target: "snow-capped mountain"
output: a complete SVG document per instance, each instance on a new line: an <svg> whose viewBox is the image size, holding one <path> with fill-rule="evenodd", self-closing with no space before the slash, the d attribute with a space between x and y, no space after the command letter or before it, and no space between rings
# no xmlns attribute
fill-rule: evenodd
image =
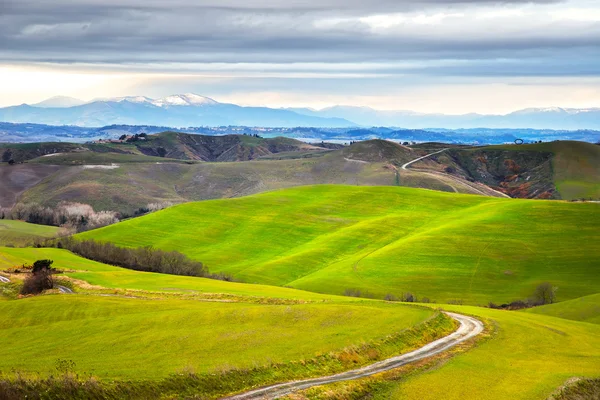
<svg viewBox="0 0 600 400"><path fill-rule="evenodd" d="M168 126L175 127L239 125L270 127L323 127L382 126L411 129L434 129L438 128L455 129L489 128L500 129L524 128L566 130L589 129L600 129L600 108L584 108L580 109L555 107L541 108L530 108L503 115L484 115L475 113L460 115L428 114L405 111L383 111L366 107L344 106L335 106L318 110L307 108L274 109L265 107L244 107L233 104L221 103L211 98L191 93L166 96L158 99L142 96L129 96L96 100L80 105L81 100L58 97L36 104L0 108L0 121L6 122L95 127L116 124Z"/></svg>
<svg viewBox="0 0 600 400"><path fill-rule="evenodd" d="M186 93L188 94L173 95L163 98L155 100L151 103L159 107L170 106L194 106L213 105L218 104L218 102L210 98L198 95L191 93Z"/></svg>
<svg viewBox="0 0 600 400"><path fill-rule="evenodd" d="M144 96L130 96L110 98L95 99L94 101L115 102L121 102L126 101L141 104L149 104L160 107L177 106L190 106L213 105L218 104L218 102L210 98L191 93L172 95L162 98L154 99Z"/></svg>
<svg viewBox="0 0 600 400"><path fill-rule="evenodd" d="M79 104L69 107L59 108L50 106L44 107L24 104L19 106L0 108L0 122L33 123L53 125L73 125L87 127L98 127L115 124L169 126L173 127L237 125L271 127L296 127L300 126L323 127L350 127L356 124L341 118L331 118L305 115L286 110L263 107L243 107L233 104L220 103L210 98L191 93L173 95L158 99L154 99L144 96L131 96L103 99L96 99L84 104Z"/></svg>
<svg viewBox="0 0 600 400"><path fill-rule="evenodd" d="M568 130L587 129L600 129L600 108L584 108L580 109L555 107L541 108L530 108L517 111L504 115L486 115L473 113L461 115L427 114L408 111L397 111L377 110L366 107L342 106L335 106L318 110L303 108L292 108L288 110L311 116L344 118L363 126L380 126L397 127L411 129L433 129L437 128L458 129L486 128L505 129L517 129L522 128Z"/></svg>

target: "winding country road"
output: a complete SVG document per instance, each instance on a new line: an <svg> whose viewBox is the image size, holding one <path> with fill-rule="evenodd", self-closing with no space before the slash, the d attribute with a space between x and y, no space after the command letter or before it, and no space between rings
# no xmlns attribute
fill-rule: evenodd
<svg viewBox="0 0 600 400"><path fill-rule="evenodd" d="M458 184L468 187L476 193L487 196L510 198L511 197L482 183L478 182L471 182L455 176L451 174L447 174L439 171L430 170L413 170L416 172L434 177L439 179L440 176L453 181ZM402 170L407 170L410 165L433 155L438 154L449 149L444 147L444 149L431 153L408 162L401 166ZM451 187L455 192L459 192L453 185L447 182L443 182Z"/></svg>
<svg viewBox="0 0 600 400"><path fill-rule="evenodd" d="M414 163L429 157L433 155L438 154L448 149L446 148L443 149L433 153L431 153L413 160L406 163L401 166L402 169L406 170L408 166Z"/></svg>
<svg viewBox="0 0 600 400"><path fill-rule="evenodd" d="M480 334L484 329L483 323L475 318L450 312L445 313L460 323L459 328L453 333L406 354L394 357L357 369L329 376L296 381L268 386L225 398L222 400L241 400L274 399L301 390L320 385L366 377L402 366L440 353Z"/></svg>
<svg viewBox="0 0 600 400"><path fill-rule="evenodd" d="M56 288L61 292L59 293L68 294L73 294L74 292L73 290L67 287L60 285L56 285Z"/></svg>

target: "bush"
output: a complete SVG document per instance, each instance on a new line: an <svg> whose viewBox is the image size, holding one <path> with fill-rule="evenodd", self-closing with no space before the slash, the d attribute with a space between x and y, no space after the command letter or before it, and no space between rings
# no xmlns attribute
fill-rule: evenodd
<svg viewBox="0 0 600 400"><path fill-rule="evenodd" d="M344 292L344 296L353 297L361 297L361 292L359 289L353 288L351 289L346 289Z"/></svg>
<svg viewBox="0 0 600 400"><path fill-rule="evenodd" d="M403 293L402 297L402 301L407 302L417 302L417 297L411 293L409 292L405 293Z"/></svg>
<svg viewBox="0 0 600 400"><path fill-rule="evenodd" d="M386 294L386 297L385 295L384 300L389 301L394 301L392 302L398 301L398 299L395 295L391 294Z"/></svg>

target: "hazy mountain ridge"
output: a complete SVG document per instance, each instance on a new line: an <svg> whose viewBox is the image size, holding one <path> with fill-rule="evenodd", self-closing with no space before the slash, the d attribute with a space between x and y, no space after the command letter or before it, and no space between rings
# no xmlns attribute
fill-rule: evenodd
<svg viewBox="0 0 600 400"><path fill-rule="evenodd" d="M212 99L193 94L169 96L156 100L141 96L96 100L88 103L67 107L57 106L61 101L45 101L46 106L22 105L0 108L0 121L16 123L33 123L55 125L72 125L86 127L95 127L114 124L184 126L208 126L239 125L273 127L311 126L320 127L350 127L356 125L349 121L334 117L309 116L286 110L263 107L244 107L233 104L219 103Z"/></svg>
<svg viewBox="0 0 600 400"><path fill-rule="evenodd" d="M229 126L294 127L301 126L325 128L337 128L385 126L407 129L465 129L482 128L505 129L525 128L563 130L600 129L600 108L563 108L559 107L529 108L502 115L490 115L471 113L460 115L450 115L435 113L422 113L405 110L378 110L367 107L337 105L321 109L299 108L245 107L228 103L221 103L211 98L191 93L184 93L154 99L144 96L129 96L112 98L96 99L86 103L81 100L62 96L57 96L39 103L30 105L24 104L0 109L0 121L18 123L34 123L54 125L70 125L93 127L115 124L168 126L173 127L196 126Z"/></svg>
<svg viewBox="0 0 600 400"><path fill-rule="evenodd" d="M336 106L317 110L306 108L290 108L289 110L299 113L317 117L332 117L345 118L363 126L373 126L377 125L394 126L409 129L424 129L431 130L435 128L462 129L477 128L512 129L521 128L565 130L590 129L600 129L600 108L584 108L580 109L555 107L541 108L531 108L520 110L504 115L489 115L473 113L460 115L430 114L407 111L396 111L378 110L367 107L343 106Z"/></svg>

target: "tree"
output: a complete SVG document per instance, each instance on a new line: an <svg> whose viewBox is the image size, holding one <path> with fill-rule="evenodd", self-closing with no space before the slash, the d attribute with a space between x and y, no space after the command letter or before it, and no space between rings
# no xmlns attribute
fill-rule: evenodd
<svg viewBox="0 0 600 400"><path fill-rule="evenodd" d="M127 139L127 136L128 135L124 134L120 136L119 139L120 140L122 141Z"/></svg>
<svg viewBox="0 0 600 400"><path fill-rule="evenodd" d="M405 293L403 293L402 297L402 301L407 302L416 302L417 300L416 296L409 292Z"/></svg>
<svg viewBox="0 0 600 400"><path fill-rule="evenodd" d="M45 259L41 259L43 260L38 260L34 262L33 266L32 273L36 273L41 272L45 270L52 270L51 265L53 264L53 260Z"/></svg>
<svg viewBox="0 0 600 400"><path fill-rule="evenodd" d="M554 303L556 299L556 292L558 288L553 286L550 282L545 282L538 285L535 290L534 295L534 299L537 304L541 305Z"/></svg>
<svg viewBox="0 0 600 400"><path fill-rule="evenodd" d="M33 265L31 275L27 277L24 281L23 287L21 289L21 294L38 294L45 290L50 289L54 287L52 276L54 269L51 268L53 261L45 259L46 260L37 260Z"/></svg>

